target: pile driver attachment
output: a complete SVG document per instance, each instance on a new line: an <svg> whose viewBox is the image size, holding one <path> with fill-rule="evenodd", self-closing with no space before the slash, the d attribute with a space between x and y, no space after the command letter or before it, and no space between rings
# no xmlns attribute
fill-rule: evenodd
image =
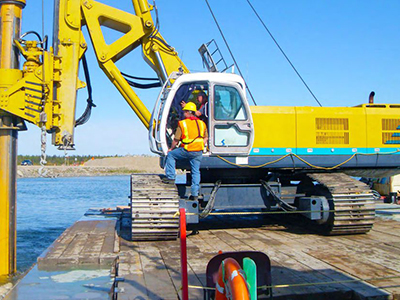
<svg viewBox="0 0 400 300"><path fill-rule="evenodd" d="M19 130L26 130L25 121L38 126L42 131L42 141L46 141L46 132L52 134L52 143L62 149L74 149L74 127L86 122L93 104L89 79L86 83L78 78L79 64L83 62L85 73L88 73L84 56L88 46L82 31L83 26L87 28L99 65L109 79L113 83L146 128L149 128L151 113L130 86L129 82L114 64L137 47L141 47L144 59L155 72L160 82L164 83L172 72L188 73L189 71L179 58L177 52L164 39L159 32L157 23L152 20L151 12L157 9L145 0L132 0L135 15L92 0L55 0L54 9L53 45L47 50L47 38L42 39L39 34L31 31L21 35L20 28L22 12L27 0L0 0L0 171L0 205L2 210L1 220L0 235L5 237L0 244L0 251L4 260L0 262L0 275L15 272L16 264L15 249L16 245L15 224L17 138ZM88 107L83 116L75 120L77 91L87 86L89 91ZM119 39L110 44L106 44L102 26L123 34ZM26 59L21 70L19 64L21 55ZM35 40L28 40L32 35Z"/></svg>

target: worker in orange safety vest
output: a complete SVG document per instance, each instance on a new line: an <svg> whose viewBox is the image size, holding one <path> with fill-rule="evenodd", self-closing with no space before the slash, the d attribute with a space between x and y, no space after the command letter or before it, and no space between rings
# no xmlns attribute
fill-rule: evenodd
<svg viewBox="0 0 400 300"><path fill-rule="evenodd" d="M183 107L184 115L184 120L179 121L178 126L176 130L174 139L168 152L165 169L166 177L162 179L164 183L170 184L174 184L176 175L175 169L177 160L185 161L183 160L189 161L191 168L191 175L192 179L190 200L197 200L198 198L200 186L200 165L201 163L203 150L208 141L208 136L206 124L194 115L197 110L195 103L189 102ZM181 143L180 147L177 147L180 141Z"/></svg>

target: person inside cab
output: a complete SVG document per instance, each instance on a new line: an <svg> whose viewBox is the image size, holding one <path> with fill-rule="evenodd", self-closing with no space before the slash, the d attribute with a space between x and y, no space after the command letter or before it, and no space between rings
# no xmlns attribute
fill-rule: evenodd
<svg viewBox="0 0 400 300"><path fill-rule="evenodd" d="M197 95L196 100L198 101L194 102L192 102L196 104L196 110L195 115L201 120L207 124L207 114L208 116L207 109L208 98L204 91L200 91ZM181 103L182 108L187 104L185 101L181 101L180 105Z"/></svg>
<svg viewBox="0 0 400 300"><path fill-rule="evenodd" d="M165 172L166 177L161 180L167 184L174 184L176 175L175 166L176 168L176 161L189 161L191 168L191 175L192 179L190 200L197 200L198 198L200 186L200 165L201 163L203 150L208 141L208 137L206 124L195 115L197 108L193 102L189 102L183 107L184 119L178 122L178 126L175 133L174 139L168 152L166 160ZM178 146L179 142L181 143L179 148Z"/></svg>

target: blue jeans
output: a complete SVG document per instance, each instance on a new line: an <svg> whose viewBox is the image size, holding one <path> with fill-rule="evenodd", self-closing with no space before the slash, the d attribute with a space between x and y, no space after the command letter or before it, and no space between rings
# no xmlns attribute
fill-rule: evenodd
<svg viewBox="0 0 400 300"><path fill-rule="evenodd" d="M200 166L202 158L202 151L196 151L190 152L181 147L173 150L169 152L167 156L166 161L165 171L167 178L171 179L175 179L176 174L175 170L176 166L176 160L185 160L189 161L191 168L192 181L191 190L191 196L198 196L200 187Z"/></svg>

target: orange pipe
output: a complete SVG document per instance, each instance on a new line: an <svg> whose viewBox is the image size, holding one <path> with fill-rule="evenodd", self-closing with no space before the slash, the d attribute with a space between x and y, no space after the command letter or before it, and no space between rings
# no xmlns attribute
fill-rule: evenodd
<svg viewBox="0 0 400 300"><path fill-rule="evenodd" d="M231 258L226 258L221 264L218 273L218 278L216 288L215 300L250 300L250 295L245 277L243 276L244 272L241 268L239 264L235 259Z"/></svg>

